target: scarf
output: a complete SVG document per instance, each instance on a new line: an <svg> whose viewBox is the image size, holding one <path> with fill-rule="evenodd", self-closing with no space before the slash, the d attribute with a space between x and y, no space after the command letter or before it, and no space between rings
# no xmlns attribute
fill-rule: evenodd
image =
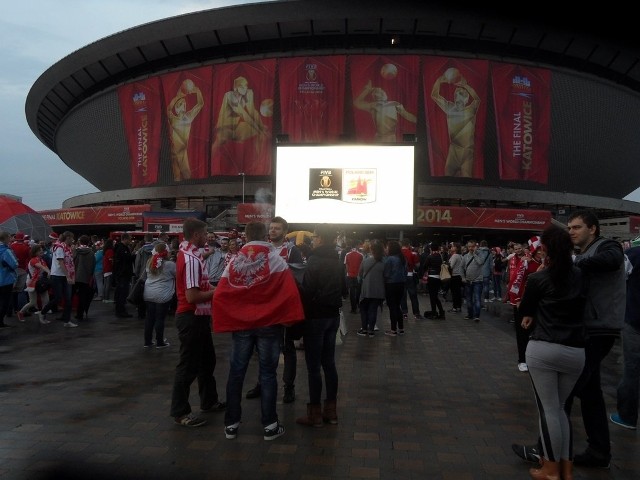
<svg viewBox="0 0 640 480"><path fill-rule="evenodd" d="M151 260L150 265L150 271L155 275L162 266L164 260L168 257L169 253L166 249L165 251L158 253L154 253Z"/></svg>

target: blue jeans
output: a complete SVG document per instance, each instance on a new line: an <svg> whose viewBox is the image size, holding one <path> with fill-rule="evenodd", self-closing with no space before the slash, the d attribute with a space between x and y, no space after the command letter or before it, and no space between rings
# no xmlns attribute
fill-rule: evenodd
<svg viewBox="0 0 640 480"><path fill-rule="evenodd" d="M57 304L62 298L64 305L62 319L65 323L70 321L72 306L72 290L71 285L69 285L65 276L50 275L52 290L53 294L48 303L41 310L42 314L46 314L47 312L57 310Z"/></svg>
<svg viewBox="0 0 640 480"><path fill-rule="evenodd" d="M412 276L407 276L405 283L405 293L403 293L401 300L401 309L404 315L408 313L407 295L409 296L411 303L412 308L412 312L414 316L420 315L420 308L419 301L417 293L417 277L415 274Z"/></svg>
<svg viewBox="0 0 640 480"><path fill-rule="evenodd" d="M268 327L233 332L230 356L230 368L226 387L227 405L224 422L227 426L240 422L242 415L241 401L243 384L249 362L254 351L257 350L259 365L259 380L261 388L261 422L265 427L278 421L276 409L277 389L277 371L283 335L283 327L279 325L273 325Z"/></svg>
<svg viewBox="0 0 640 480"><path fill-rule="evenodd" d="M402 330L404 329L404 324L403 315L401 307L401 301L405 288L405 283L385 283L385 299L389 310L391 329L396 332L398 328Z"/></svg>
<svg viewBox="0 0 640 480"><path fill-rule="evenodd" d="M377 321L377 313L384 299L372 298L364 298L360 303L361 328L365 331L373 332Z"/></svg>
<svg viewBox="0 0 640 480"><path fill-rule="evenodd" d="M478 282L468 283L465 286L465 295L466 299L468 316L473 319L480 317L481 307L481 303L483 288L483 281L476 281Z"/></svg>
<svg viewBox="0 0 640 480"><path fill-rule="evenodd" d="M483 278L483 285L482 298L488 300L490 297L490 292L492 284L492 276L488 276Z"/></svg>
<svg viewBox="0 0 640 480"><path fill-rule="evenodd" d="M189 396L192 382L197 379L201 409L207 409L219 401L214 371L216 364L216 358L211 331L211 315L195 315L192 311L175 314L175 322L180 342L179 361L176 367L170 411L171 416L178 418L192 412L189 400Z"/></svg>
<svg viewBox="0 0 640 480"><path fill-rule="evenodd" d="M144 344L151 346L154 328L156 335L156 345L160 345L164 343L164 333L165 321L170 305L170 301L164 303L148 302L145 303L147 305L144 329Z"/></svg>
<svg viewBox="0 0 640 480"><path fill-rule="evenodd" d="M114 294L115 310L116 314L123 314L127 313L126 308L127 301L127 297L129 294L131 286L131 277L118 277L116 280L116 285Z"/></svg>
<svg viewBox="0 0 640 480"><path fill-rule="evenodd" d="M623 376L617 388L617 403L618 413L623 421L631 425L637 425L639 404L640 376L640 331L625 323L622 333L622 340L624 364L623 365Z"/></svg>
<svg viewBox="0 0 640 480"><path fill-rule="evenodd" d="M502 273L498 273L500 274L493 274L493 283L494 295L495 299L500 300L502 299Z"/></svg>
<svg viewBox="0 0 640 480"><path fill-rule="evenodd" d="M337 397L338 383L338 375L335 360L335 348L336 336L340 321L339 315L334 317L309 319L305 320L304 340L305 358L307 366L310 404L320 404L322 393L322 382L321 367L323 371L326 385L326 399L335 401Z"/></svg>
<svg viewBox="0 0 640 480"><path fill-rule="evenodd" d="M357 277L348 277L347 275L346 280L349 293L351 311L352 313L357 311L358 307L359 300L361 287Z"/></svg>
<svg viewBox="0 0 640 480"><path fill-rule="evenodd" d="M0 287L0 324L4 324L4 319L10 308L11 307L13 290L13 284L9 284Z"/></svg>
<svg viewBox="0 0 640 480"><path fill-rule="evenodd" d="M290 332L288 328L284 328L284 332L281 347L284 360L283 377L282 377L285 387L294 387L297 371L297 353L294 340L290 335Z"/></svg>

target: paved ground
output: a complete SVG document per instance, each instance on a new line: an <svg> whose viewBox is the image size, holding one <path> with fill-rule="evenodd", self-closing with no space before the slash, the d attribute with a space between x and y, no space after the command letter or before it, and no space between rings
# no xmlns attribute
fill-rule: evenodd
<svg viewBox="0 0 640 480"><path fill-rule="evenodd" d="M295 424L295 418L305 413L307 394L303 352L299 351L297 398L294 404L282 404L280 388L278 411L287 433L271 443L262 440L258 400L243 400L244 416L238 438L226 441L223 431L223 413L207 413L209 424L196 430L177 426L168 415L173 371L178 356L173 319L168 321L167 336L174 344L166 350L142 349L142 322L136 319L117 319L112 315L113 306L94 302L90 318L75 329L64 328L59 321L43 327L33 317L19 325L15 317L6 320L15 328L0 330L0 478L5 479L69 479L73 478L182 479L438 479L455 480L528 478L528 466L511 452L511 442L531 442L537 437L537 417L528 375L517 371L514 327L508 323L509 307L494 303L478 324L464 320L460 314L450 314L445 321L408 321L405 337L392 338L379 335L372 339L355 336L360 318L347 314L349 330L337 352L340 380L338 405L339 425L312 430ZM611 470L576 470L575 479L638 479L640 475L640 443L637 433L612 425L613 458ZM604 366L603 384L609 408L615 405L614 389L621 372L619 343ZM218 352L217 380L223 397L227 373L229 335L217 335L213 338ZM586 446L578 402L573 415L577 452ZM249 369L244 391L256 382L256 363ZM388 326L386 311L380 321L381 330ZM423 310L428 303L426 296L419 297Z"/></svg>

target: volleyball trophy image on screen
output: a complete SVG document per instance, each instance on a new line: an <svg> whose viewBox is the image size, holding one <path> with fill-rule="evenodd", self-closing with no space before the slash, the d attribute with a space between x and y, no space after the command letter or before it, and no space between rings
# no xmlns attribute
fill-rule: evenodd
<svg viewBox="0 0 640 480"><path fill-rule="evenodd" d="M437 78L432 88L431 97L434 101L447 116L447 122L449 137L449 145L445 167L445 176L473 177L474 149L474 143L476 116L480 103L480 99L476 92L456 68L448 68L443 75ZM453 96L453 101L447 100L441 93L442 83L456 86Z"/></svg>
<svg viewBox="0 0 640 480"><path fill-rule="evenodd" d="M342 169L338 168L309 168L309 200L323 199L342 200Z"/></svg>
<svg viewBox="0 0 640 480"><path fill-rule="evenodd" d="M401 103L397 101L389 100L387 94L383 88L373 86L372 80L369 80L363 88L353 103L356 108L370 113L376 129L375 141L380 142L396 142L398 138L397 126L398 122L398 115L412 123L416 123L417 120L415 115L407 111ZM396 65L388 63L382 66L380 72L380 76L386 80L393 80L397 77L398 70Z"/></svg>
<svg viewBox="0 0 640 480"><path fill-rule="evenodd" d="M204 106L204 99L201 91L194 83L191 79L186 79L182 83L176 94L167 107L167 116L171 131L171 162L173 177L175 181L187 180L191 178L191 167L189 163L188 152L189 140L192 123ZM193 94L196 96L196 104L190 109L188 109L187 97Z"/></svg>

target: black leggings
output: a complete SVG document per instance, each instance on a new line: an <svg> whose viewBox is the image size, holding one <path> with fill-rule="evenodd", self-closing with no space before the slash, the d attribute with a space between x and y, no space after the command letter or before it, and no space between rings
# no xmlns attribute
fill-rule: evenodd
<svg viewBox="0 0 640 480"><path fill-rule="evenodd" d="M441 286L441 281L439 278L429 277L427 283L431 306L431 310L433 317L437 314L444 315L444 310L441 302L439 297L439 293Z"/></svg>

